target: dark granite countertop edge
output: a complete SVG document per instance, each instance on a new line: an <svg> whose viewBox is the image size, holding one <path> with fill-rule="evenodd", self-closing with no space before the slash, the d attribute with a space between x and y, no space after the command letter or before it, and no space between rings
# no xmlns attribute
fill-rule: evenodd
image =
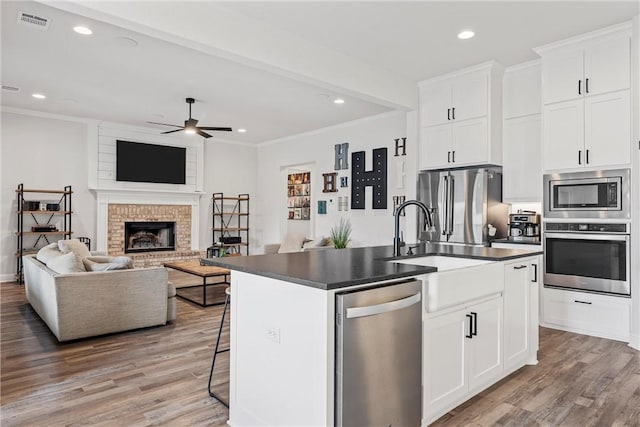
<svg viewBox="0 0 640 427"><path fill-rule="evenodd" d="M240 265L226 263L218 258L206 258L201 261L206 265L210 265L260 276L294 283L323 290L332 290L364 284L404 278L414 277L419 275L437 272L437 267L412 265L416 270L410 271L392 273L379 276L359 277L351 280L328 283L309 280L294 276L281 274L269 271L257 271L256 269Z"/></svg>

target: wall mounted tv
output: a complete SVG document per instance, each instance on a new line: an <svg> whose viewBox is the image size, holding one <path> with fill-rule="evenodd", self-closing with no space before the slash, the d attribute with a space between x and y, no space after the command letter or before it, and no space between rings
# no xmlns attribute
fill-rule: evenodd
<svg viewBox="0 0 640 427"><path fill-rule="evenodd" d="M182 184L186 183L185 171L186 167L186 148L133 142L117 140L116 153L116 181Z"/></svg>

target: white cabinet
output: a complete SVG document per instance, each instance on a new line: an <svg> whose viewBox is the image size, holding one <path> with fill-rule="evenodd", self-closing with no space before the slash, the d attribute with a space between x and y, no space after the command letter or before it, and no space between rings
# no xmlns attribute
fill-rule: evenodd
<svg viewBox="0 0 640 427"><path fill-rule="evenodd" d="M544 108L543 113L543 147L544 169L550 171L561 169L603 167L626 165L630 163L631 129L630 121L631 113L630 98L630 44L631 24L621 24L582 36L545 46L536 50L542 57L543 95Z"/></svg>
<svg viewBox="0 0 640 427"><path fill-rule="evenodd" d="M486 301L464 306L458 309L426 318L424 322L423 361L424 388L423 405L423 417L429 422L473 391L487 385L498 377L502 372L502 298L495 297Z"/></svg>
<svg viewBox="0 0 640 427"><path fill-rule="evenodd" d="M627 298L544 287L543 291L542 314L542 325L548 327L600 337L628 342L630 331L630 319L631 299Z"/></svg>
<svg viewBox="0 0 640 427"><path fill-rule="evenodd" d="M500 80L502 73L502 67L493 61L420 83L420 170L488 164L501 164L501 154L502 126L501 122L502 88Z"/></svg>
<svg viewBox="0 0 640 427"><path fill-rule="evenodd" d="M542 53L544 90L543 100L545 104L580 98L630 88L630 33L627 32L597 38L584 43L579 42L575 45L563 46L545 53L550 47L541 48L537 51Z"/></svg>
<svg viewBox="0 0 640 427"><path fill-rule="evenodd" d="M503 109L503 202L507 203L530 202L542 202L542 127L541 106L541 69L539 61L532 61L527 63L508 68L504 74Z"/></svg>
<svg viewBox="0 0 640 427"><path fill-rule="evenodd" d="M504 368L507 373L519 368L524 364L536 360L538 333L538 323L539 263L539 257L532 259L521 260L505 263L505 288L503 296L504 310Z"/></svg>
<svg viewBox="0 0 640 427"><path fill-rule="evenodd" d="M548 105L544 106L544 164L546 170L551 170L582 167L595 167L628 164L630 160L630 141L631 135L629 90L616 92Z"/></svg>

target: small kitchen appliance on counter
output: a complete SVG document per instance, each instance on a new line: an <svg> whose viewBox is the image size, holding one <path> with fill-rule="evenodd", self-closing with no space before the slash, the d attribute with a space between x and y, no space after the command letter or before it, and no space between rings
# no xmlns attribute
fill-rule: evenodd
<svg viewBox="0 0 640 427"><path fill-rule="evenodd" d="M516 242L524 242L536 244L540 244L540 215L531 211L525 211L521 213L509 214L509 233L508 240Z"/></svg>

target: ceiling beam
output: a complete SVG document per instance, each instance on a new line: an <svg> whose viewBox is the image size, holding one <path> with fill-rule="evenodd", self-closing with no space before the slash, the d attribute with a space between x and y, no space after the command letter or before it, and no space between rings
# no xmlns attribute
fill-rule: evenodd
<svg viewBox="0 0 640 427"><path fill-rule="evenodd" d="M234 11L214 2L169 2L163 1L137 2L97 2L75 1L66 2L43 0L39 2L56 8L121 27L160 39L309 84L315 85L336 94L354 97L391 108L403 110L414 110L418 108L418 91L416 83L408 78L374 66L344 54L310 42L300 37Z"/></svg>

